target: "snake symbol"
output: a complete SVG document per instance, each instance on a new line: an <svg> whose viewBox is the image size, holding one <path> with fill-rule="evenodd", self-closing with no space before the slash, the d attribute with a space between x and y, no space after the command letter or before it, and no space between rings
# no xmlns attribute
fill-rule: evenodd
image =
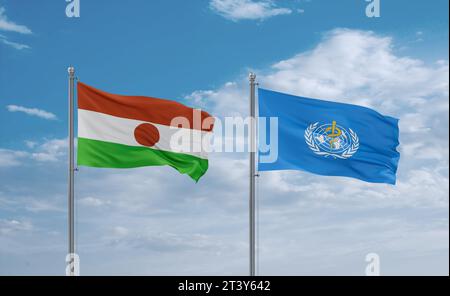
<svg viewBox="0 0 450 296"><path fill-rule="evenodd" d="M334 144L338 139L339 136L341 136L342 132L336 125L336 121L332 121L332 126L325 129L325 132L330 132L330 131L332 132L326 135L332 139L329 141L330 145L331 150L332 149L334 148Z"/></svg>

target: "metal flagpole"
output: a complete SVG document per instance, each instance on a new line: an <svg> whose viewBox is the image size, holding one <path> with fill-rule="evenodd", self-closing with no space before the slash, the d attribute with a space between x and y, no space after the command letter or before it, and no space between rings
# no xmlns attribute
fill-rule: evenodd
<svg viewBox="0 0 450 296"><path fill-rule="evenodd" d="M249 239L250 251L250 276L256 276L255 261L256 256L255 221L255 214L256 210L255 203L255 179L256 175L255 170L256 132L255 105L255 84L256 76L253 72L249 74L250 90L250 131L249 135L250 139L250 175L249 208L249 233L250 241Z"/></svg>
<svg viewBox="0 0 450 296"><path fill-rule="evenodd" d="M75 71L74 67L68 67L69 81L69 113L68 117L69 125L69 170L68 201L68 230L69 236L68 238L69 246L68 250L71 262L69 262L70 270L69 274L72 276L75 275L74 265L73 260L74 260L75 248L74 225L74 161L74 91Z"/></svg>

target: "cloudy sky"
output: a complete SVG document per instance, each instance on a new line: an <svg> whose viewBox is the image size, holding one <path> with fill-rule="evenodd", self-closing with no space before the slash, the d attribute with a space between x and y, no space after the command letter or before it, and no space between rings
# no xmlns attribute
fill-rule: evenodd
<svg viewBox="0 0 450 296"><path fill-rule="evenodd" d="M397 186L374 184L338 177L326 177L291 171L262 173L258 181L258 273L264 275L364 275L366 253L377 253L380 257L382 275L449 274L449 122L448 1L381 0L381 18L366 18L366 1L345 0L339 1L311 0L283 1L252 0L154 1L137 0L127 6L121 1L81 0L81 18L66 18L64 1L0 0L0 275L43 274L64 275L67 244L66 178L67 140L67 66L73 64L81 81L112 93L143 95L174 99L194 107L201 107L218 117L248 114L247 72L253 70L264 88L305 96L363 105L400 119L400 159ZM211 153L209 171L197 184L168 167L153 167L128 170L111 170L80 167L76 175L76 236L82 274L185 275L245 275L248 271L248 165L247 154Z"/></svg>

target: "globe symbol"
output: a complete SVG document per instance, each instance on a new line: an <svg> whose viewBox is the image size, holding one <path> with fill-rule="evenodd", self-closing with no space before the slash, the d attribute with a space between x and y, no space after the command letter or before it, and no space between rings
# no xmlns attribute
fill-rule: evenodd
<svg viewBox="0 0 450 296"><path fill-rule="evenodd" d="M323 151L330 153L341 153L347 150L352 144L350 135L347 130L341 126L336 124L336 121L333 121L332 124L325 124L318 127L313 131L313 137L314 141L319 148Z"/></svg>

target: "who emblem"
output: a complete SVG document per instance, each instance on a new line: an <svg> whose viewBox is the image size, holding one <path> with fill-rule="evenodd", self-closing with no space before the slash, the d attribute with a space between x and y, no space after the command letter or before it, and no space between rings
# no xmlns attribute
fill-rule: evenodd
<svg viewBox="0 0 450 296"><path fill-rule="evenodd" d="M337 125L336 121L332 121L332 124L327 124L319 125L319 121L308 126L304 133L305 141L308 146L315 154L327 157L331 156L335 159L347 159L353 156L359 148L359 139L356 133L351 129L346 130L343 126Z"/></svg>

